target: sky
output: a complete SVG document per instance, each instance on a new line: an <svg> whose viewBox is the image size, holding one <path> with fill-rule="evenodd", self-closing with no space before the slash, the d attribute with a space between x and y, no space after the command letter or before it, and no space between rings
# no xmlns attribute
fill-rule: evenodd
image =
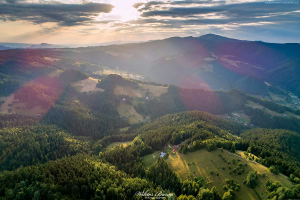
<svg viewBox="0 0 300 200"><path fill-rule="evenodd" d="M108 42L119 41L143 41L161 39L176 36L184 37L191 36L198 36L211 33L233 38L247 40L257 40L276 43L300 43L300 1L294 0L265 1L257 0L231 0L227 1L217 0L158 0L154 1L148 0L0 0L0 42L33 43L92 45Z"/></svg>

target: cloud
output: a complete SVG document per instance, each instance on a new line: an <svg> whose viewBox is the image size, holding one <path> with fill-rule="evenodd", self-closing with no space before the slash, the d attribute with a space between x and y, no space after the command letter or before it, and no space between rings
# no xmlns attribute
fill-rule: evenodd
<svg viewBox="0 0 300 200"><path fill-rule="evenodd" d="M36 24L40 24L50 22L56 23L60 26L65 26L86 25L97 22L94 19L101 13L108 13L112 11L113 6L109 4L97 3L70 4L66 4L59 2L52 1L49 3L26 3L15 0L7 0L4 2L0 0L0 17L12 21L23 20L32 22Z"/></svg>
<svg viewBox="0 0 300 200"><path fill-rule="evenodd" d="M281 38L281 41L293 41L300 41L292 32L296 33L300 33L300 5L298 1L293 2L283 1L266 2L259 0L251 0L247 1L241 0L231 0L227 1L217 0L212 0L194 1L190 0L168 1L158 1L143 3L137 3L132 6L140 12L140 18L121 23L114 23L110 25L114 30L122 34L130 34L137 35L154 34L161 37L197 35L208 33L234 35L238 38L243 38L243 34L255 39L262 38L268 38L266 41L276 41L276 38ZM274 36L280 33L283 35ZM247 30L252 33L247 34ZM272 37L270 39L268 35Z"/></svg>
<svg viewBox="0 0 300 200"><path fill-rule="evenodd" d="M173 17L183 17L197 15L201 14L216 13L226 13L226 15L233 18L246 17L254 17L263 16L267 14L295 11L300 9L299 5L295 6L288 4L267 4L264 2L255 2L251 3L247 3L227 4L223 4L214 6L210 6L176 7L170 7L166 9L162 9L162 7L151 10L152 9L145 10L146 7L144 7L144 11L141 16L144 17L164 17L168 16ZM163 5L165 4L160 4ZM174 5L174 1L173 4Z"/></svg>
<svg viewBox="0 0 300 200"><path fill-rule="evenodd" d="M152 1L145 3L138 3L133 5L141 14L141 18L136 20L129 21L128 24L132 24L132 29L145 30L153 29L156 31L164 29L172 31L177 28L179 30L185 31L212 30L218 29L223 30L232 30L232 31L246 27L265 26L273 24L273 28L278 25L277 29L283 29L290 24L295 24L299 25L300 19L300 9L299 2L276 1L268 2L261 2L257 1L251 2L247 2L240 0L224 1L216 0L218 1L208 0L204 1L183 0L179 1ZM126 31L128 31L129 27L126 27ZM119 30L123 30L121 26Z"/></svg>

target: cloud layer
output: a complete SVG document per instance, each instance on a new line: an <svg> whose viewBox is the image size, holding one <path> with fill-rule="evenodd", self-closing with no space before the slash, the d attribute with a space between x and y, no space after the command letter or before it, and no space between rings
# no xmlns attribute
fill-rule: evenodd
<svg viewBox="0 0 300 200"><path fill-rule="evenodd" d="M269 2L233 3L229 4L221 1L214 2L210 1L203 1L200 3L196 1L190 1L186 1L158 2L157 1L135 4L134 7L141 11L141 16L145 20L139 20L142 24L148 21L152 23L159 23L179 26L184 25L208 25L240 23L249 23L268 22L272 23L291 22L300 22L300 5L295 1L288 3L285 1L275 3ZM208 4L202 7L201 4Z"/></svg>
<svg viewBox="0 0 300 200"><path fill-rule="evenodd" d="M75 35L84 37L94 35L95 38L107 38L116 37L110 40L127 40L128 36L133 41L157 39L174 36L196 36L208 33L213 33L241 39L259 40L285 42L295 41L300 42L300 0L271 0L267 1L257 0L186 0L158 0L154 1L148 0L126 0L47 0L43 1L37 0L0 0L0 17L1 23L25 21L40 25L40 29L39 33L57 35L62 29L65 34L71 33L76 39ZM8 29L4 34L9 35Z"/></svg>
<svg viewBox="0 0 300 200"><path fill-rule="evenodd" d="M95 22L95 17L102 13L109 13L113 8L113 6L109 4L97 3L70 4L65 4L60 2L40 3L29 3L23 2L16 0L8 0L4 1L0 1L0 17L4 20L16 21L17 20L23 20L32 22L36 24L40 24L48 22L52 22L56 23L60 26L66 26L85 25L90 24Z"/></svg>

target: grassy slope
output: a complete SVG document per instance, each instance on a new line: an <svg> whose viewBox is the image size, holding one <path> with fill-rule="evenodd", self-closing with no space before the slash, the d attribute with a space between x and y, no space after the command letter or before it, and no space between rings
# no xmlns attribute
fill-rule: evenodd
<svg viewBox="0 0 300 200"><path fill-rule="evenodd" d="M271 115L276 116L283 116L285 113L287 116L288 117L295 117L299 119L300 117L300 116L297 115L293 113L287 112L281 114L268 109L261 105L259 105L251 101L248 101L247 105L246 103L246 106L258 109L265 110L263 111Z"/></svg>
<svg viewBox="0 0 300 200"><path fill-rule="evenodd" d="M123 142L115 142L108 145L105 149L105 151L111 150L113 148L118 145L122 145L124 147L128 146L132 141L127 141Z"/></svg>
<svg viewBox="0 0 300 200"><path fill-rule="evenodd" d="M130 124L134 124L144 120L143 116L138 113L137 112L133 106L131 105L126 104L122 102L121 102L117 109L119 113L121 116L125 116L128 117L129 121Z"/></svg>
<svg viewBox="0 0 300 200"><path fill-rule="evenodd" d="M259 176L259 184L256 188L256 190L261 199L267 199L267 191L265 185L266 181L270 179L281 182L285 187L291 187L292 183L283 175L275 175L270 172L267 167L257 163L247 160L240 156L234 155L229 152L225 151L217 150L210 152L208 152L204 149L193 152L185 154L178 154L174 155L170 154L167 161L174 171L178 172L178 173L182 179L189 178L192 176L199 176L206 177L208 181L211 181L211 187L215 185L222 195L224 191L223 187L226 179L232 179L236 181L241 185L241 189L236 193L236 199L239 200L255 199L259 199L259 198L253 189L249 188L243 184L243 180L246 178L248 171L257 171L260 175L265 173L266 177ZM248 164L244 167L246 171L239 175L234 173L230 174L228 167L230 164L233 169L238 166L238 158L242 164ZM146 166L149 167L157 159L158 151L157 151L152 154L148 155L143 158ZM219 174L219 176L210 174L210 171L214 171L216 170ZM231 163L224 162L218 154L222 154L226 161L230 161ZM232 159L236 159L236 164L232 164ZM169 152L169 148L166 149L165 151ZM153 155L156 155L156 158L153 158ZM225 166L225 170L221 169ZM196 164L191 164L194 162Z"/></svg>
<svg viewBox="0 0 300 200"><path fill-rule="evenodd" d="M72 83L72 86L76 88L78 90L76 91L82 92L99 91L103 92L104 90L105 89L97 88L96 86L98 82L98 80L96 79L94 79L90 77L88 79L82 80Z"/></svg>
<svg viewBox="0 0 300 200"><path fill-rule="evenodd" d="M153 95L156 97L158 97L163 94L168 92L168 91L167 87L162 86L158 86L146 84L140 84L140 85L143 89L147 90Z"/></svg>

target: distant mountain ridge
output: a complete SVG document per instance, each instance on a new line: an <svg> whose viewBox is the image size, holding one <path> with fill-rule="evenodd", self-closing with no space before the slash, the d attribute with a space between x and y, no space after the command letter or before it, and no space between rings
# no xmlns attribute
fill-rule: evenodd
<svg viewBox="0 0 300 200"><path fill-rule="evenodd" d="M42 43L38 45L32 45L29 47L27 48L34 49L41 49L56 48L66 48L64 46L58 45L54 45L46 43Z"/></svg>
<svg viewBox="0 0 300 200"><path fill-rule="evenodd" d="M60 45L56 45L45 43L38 44L22 43L0 43L0 50L15 49L21 49L32 48L30 49L37 48L66 48L65 46ZM1 49L2 48L4 49Z"/></svg>
<svg viewBox="0 0 300 200"><path fill-rule="evenodd" d="M0 46L0 50L7 50L11 48L1 45Z"/></svg>
<svg viewBox="0 0 300 200"><path fill-rule="evenodd" d="M30 55L39 57L43 54L44 57L55 58L51 65L55 62L60 67L64 68L66 63L72 62L74 67L79 63L89 63L93 65L104 66L110 69L115 69L128 71L134 73L143 75L147 80L167 84L173 84L181 87L192 88L201 88L213 90L220 90L239 89L249 94L258 95L269 95L269 88L278 86L294 93L300 94L300 88L298 84L300 80L300 44L289 43L285 44L266 43L259 41L247 41L234 39L212 34L209 34L198 37L175 37L159 40L145 42L103 46L68 48L56 50L50 48L60 48L60 46L44 44L32 46L30 48L45 48L42 50L30 52Z"/></svg>

